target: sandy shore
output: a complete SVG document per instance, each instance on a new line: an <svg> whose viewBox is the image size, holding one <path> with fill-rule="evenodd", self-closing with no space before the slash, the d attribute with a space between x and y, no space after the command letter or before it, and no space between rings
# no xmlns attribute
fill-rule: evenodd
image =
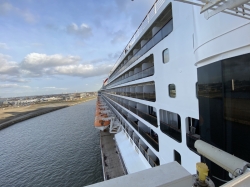
<svg viewBox="0 0 250 187"><path fill-rule="evenodd" d="M67 107L84 102L91 99L95 99L97 97L89 97L85 98L73 101L59 101L47 102L35 104L29 106L11 107L4 108L0 108L0 130L14 124L31 118L47 113L60 109Z"/></svg>

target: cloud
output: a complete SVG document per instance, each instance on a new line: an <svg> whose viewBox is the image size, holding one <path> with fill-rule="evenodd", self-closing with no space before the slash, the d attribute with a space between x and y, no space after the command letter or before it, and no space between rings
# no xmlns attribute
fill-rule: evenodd
<svg viewBox="0 0 250 187"><path fill-rule="evenodd" d="M56 87L52 86L54 87L45 87L42 89L47 89L60 90L67 90L67 88L60 88Z"/></svg>
<svg viewBox="0 0 250 187"><path fill-rule="evenodd" d="M66 65L70 65L78 63L80 61L80 57L74 56L63 56L59 54L51 55L42 54L36 53L30 53L32 54L28 54L21 63L20 67L26 70L38 70L42 68L46 68L59 66Z"/></svg>
<svg viewBox="0 0 250 187"><path fill-rule="evenodd" d="M112 67L112 65L102 64L98 65L94 65L96 66L89 64L90 65L77 64L79 65L75 65L65 66L55 67L54 70L53 74L66 75L71 76L88 77L98 76L108 74Z"/></svg>
<svg viewBox="0 0 250 187"><path fill-rule="evenodd" d="M73 23L67 26L67 32L70 34L76 35L81 37L83 38L87 38L93 35L92 30L89 26L83 23L79 26L77 24Z"/></svg>
<svg viewBox="0 0 250 187"><path fill-rule="evenodd" d="M112 44L120 44L124 42L127 42L128 40L128 38L122 30L120 30L112 34L114 36L112 40L111 41Z"/></svg>
<svg viewBox="0 0 250 187"><path fill-rule="evenodd" d="M72 55L65 56L58 54L50 55L35 53L30 53L23 59L21 63L18 63L11 61L11 57L7 55L0 54L0 82L13 83L26 83L30 81L34 77L45 77L47 78L59 76L65 76L80 77L84 78L98 76L103 75L107 75L110 71L114 64L110 63L112 55L111 53L109 58L95 59L88 61L83 62L81 58L77 56L70 56Z"/></svg>
<svg viewBox="0 0 250 187"><path fill-rule="evenodd" d="M0 15L4 15L8 14L11 10L13 10L14 7L9 3L5 2L1 4L0 5Z"/></svg>
<svg viewBox="0 0 250 187"><path fill-rule="evenodd" d="M9 48L6 43L0 43L0 49L5 49L5 50L9 49Z"/></svg>
<svg viewBox="0 0 250 187"><path fill-rule="evenodd" d="M13 6L12 4L5 2L0 4L0 15L2 16L6 16L10 14L15 14L20 17L25 21L29 23L35 23L37 21L35 16L33 14L26 10L25 11Z"/></svg>
<svg viewBox="0 0 250 187"><path fill-rule="evenodd" d="M19 73L18 66L18 64L16 62L10 61L11 57L7 55L0 54L0 74L15 75Z"/></svg>
<svg viewBox="0 0 250 187"><path fill-rule="evenodd" d="M26 86L25 84L25 86L16 84L0 84L0 88L6 88L4 89L9 88L26 88L24 89L30 88L30 86Z"/></svg>

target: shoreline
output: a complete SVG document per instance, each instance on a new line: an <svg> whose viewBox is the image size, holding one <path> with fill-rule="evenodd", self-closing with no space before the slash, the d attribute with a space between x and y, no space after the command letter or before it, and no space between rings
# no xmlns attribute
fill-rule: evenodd
<svg viewBox="0 0 250 187"><path fill-rule="evenodd" d="M12 119L10 119L1 123L0 124L0 130L1 130L8 127L20 122L45 114L58 110L68 107L83 103L91 100L96 99L96 97L94 98L90 98L86 100L78 102L71 104L59 106L39 108L35 110L27 112L23 112L23 115L17 116L13 116Z"/></svg>

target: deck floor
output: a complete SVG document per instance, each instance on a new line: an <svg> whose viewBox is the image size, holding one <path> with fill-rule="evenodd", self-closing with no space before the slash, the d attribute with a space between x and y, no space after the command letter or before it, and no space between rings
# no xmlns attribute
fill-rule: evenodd
<svg viewBox="0 0 250 187"><path fill-rule="evenodd" d="M111 179L125 175L125 173L123 167L119 158L118 151L117 153L116 147L115 140L113 140L114 136L114 134L109 134L111 133L107 132L100 131L100 138L102 153L103 161L104 179L107 180Z"/></svg>

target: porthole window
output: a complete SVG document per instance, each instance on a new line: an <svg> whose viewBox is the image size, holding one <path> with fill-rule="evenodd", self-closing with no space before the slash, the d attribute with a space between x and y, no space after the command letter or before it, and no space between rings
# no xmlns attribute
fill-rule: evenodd
<svg viewBox="0 0 250 187"><path fill-rule="evenodd" d="M163 62L164 64L168 62L169 62L169 49L168 48L164 50L162 54L163 56Z"/></svg>
<svg viewBox="0 0 250 187"><path fill-rule="evenodd" d="M169 96L173 98L177 97L176 96L176 89L175 84L169 84Z"/></svg>

